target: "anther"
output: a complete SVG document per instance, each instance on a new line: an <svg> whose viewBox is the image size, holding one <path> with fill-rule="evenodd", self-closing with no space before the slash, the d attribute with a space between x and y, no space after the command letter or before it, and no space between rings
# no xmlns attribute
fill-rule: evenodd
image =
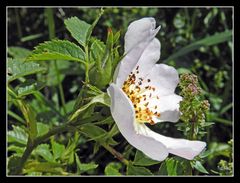
<svg viewBox="0 0 240 183"><path fill-rule="evenodd" d="M154 125L155 124L153 120L151 120L150 123L150 125Z"/></svg>

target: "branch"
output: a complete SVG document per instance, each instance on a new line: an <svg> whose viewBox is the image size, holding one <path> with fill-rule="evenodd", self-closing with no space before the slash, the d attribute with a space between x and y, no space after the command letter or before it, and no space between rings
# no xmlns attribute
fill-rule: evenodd
<svg viewBox="0 0 240 183"><path fill-rule="evenodd" d="M109 151L112 155L118 159L126 165L130 164L129 163L129 161L128 160L124 158L124 156L113 148L107 144L101 144L105 149Z"/></svg>

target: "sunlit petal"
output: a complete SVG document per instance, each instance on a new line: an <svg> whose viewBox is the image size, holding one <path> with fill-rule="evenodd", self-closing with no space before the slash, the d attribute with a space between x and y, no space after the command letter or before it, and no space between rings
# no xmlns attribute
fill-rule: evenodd
<svg viewBox="0 0 240 183"><path fill-rule="evenodd" d="M182 97L178 95L174 94L173 94L166 96L157 98L153 98L149 100L149 104L148 106L155 114L155 112L160 113L160 115L159 117L155 116L154 115L153 120L156 124L156 122L176 122L179 120L180 114L179 108L179 104L182 99Z"/></svg>
<svg viewBox="0 0 240 183"><path fill-rule="evenodd" d="M196 156L202 152L206 145L206 143L201 141L192 141L184 139L178 139L164 136L157 133L149 129L147 126L143 125L139 125L139 132L143 135L151 137L160 142L164 144L167 148L169 152L169 153L182 157L186 159L191 160Z"/></svg>
<svg viewBox="0 0 240 183"><path fill-rule="evenodd" d="M159 97L167 95L173 94L179 82L179 76L176 69L171 66L169 66L165 64L155 64L155 66L150 70L149 71L148 75L145 77L143 83L141 87L143 88L150 85L150 86L155 88L156 89L155 91L158 95ZM148 78L150 82L147 82Z"/></svg>
<svg viewBox="0 0 240 183"><path fill-rule="evenodd" d="M135 128L140 124L134 122L135 118L135 113L132 105L131 102L121 89L116 86L115 84L111 84L108 89L108 93L111 97L111 112L114 119L118 127L118 128L122 134L131 145L138 149L151 158L155 160L161 161L165 159L168 155L168 152L165 146L159 141L157 141L153 138L145 135L137 131L138 129L139 128Z"/></svg>
<svg viewBox="0 0 240 183"><path fill-rule="evenodd" d="M130 24L129 28L125 36L125 56L118 65L114 75L116 76L114 82L120 87L121 87L123 83L127 78L131 71L135 68L137 63L142 55L144 51L152 41L159 30L160 28L155 29L155 20L152 18L143 18ZM160 51L160 46L159 49Z"/></svg>

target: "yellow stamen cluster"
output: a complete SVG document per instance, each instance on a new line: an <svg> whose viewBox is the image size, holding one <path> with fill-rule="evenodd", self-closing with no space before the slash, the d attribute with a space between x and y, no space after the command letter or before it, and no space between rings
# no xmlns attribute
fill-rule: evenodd
<svg viewBox="0 0 240 183"><path fill-rule="evenodd" d="M124 83L122 88L125 93L126 93L128 97L132 102L135 110L136 118L137 121L142 123L147 122L151 124L151 125L155 124L153 120L153 116L160 117L160 113L156 112L157 108L157 106L151 107L150 109L148 100L152 98L157 98L155 99L159 100L159 97L154 95L155 88L152 86L148 85L144 87L139 87L145 82L151 83L150 82L152 81L149 79L136 78L139 73L139 66L137 66L134 72L131 72L127 79Z"/></svg>

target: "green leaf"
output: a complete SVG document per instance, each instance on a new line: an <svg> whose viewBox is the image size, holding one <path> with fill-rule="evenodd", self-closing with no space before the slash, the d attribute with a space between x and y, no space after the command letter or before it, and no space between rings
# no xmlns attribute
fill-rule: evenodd
<svg viewBox="0 0 240 183"><path fill-rule="evenodd" d="M186 21L184 16L183 16L179 13L178 12L174 18L173 22L174 26L178 29L180 29L184 27Z"/></svg>
<svg viewBox="0 0 240 183"><path fill-rule="evenodd" d="M108 124L109 125L113 123L114 121L112 117L113 116L110 116L100 121L94 122L95 125L101 125Z"/></svg>
<svg viewBox="0 0 240 183"><path fill-rule="evenodd" d="M13 126L13 130L9 131L8 131L7 135L8 133L8 141L9 143L12 142L18 143L24 145L28 144L27 143L28 135L24 129L19 126L14 126L13 124L12 128Z"/></svg>
<svg viewBox="0 0 240 183"><path fill-rule="evenodd" d="M72 100L68 102L65 104L66 113L68 114L73 111L74 105L76 101L74 100ZM62 112L60 113L64 115L64 110L62 106L60 110Z"/></svg>
<svg viewBox="0 0 240 183"><path fill-rule="evenodd" d="M63 73L67 70L72 70L71 68L71 64L70 62L66 62L59 60L57 62L53 63L55 62L51 62L49 64L49 69L47 75L46 82L47 86L55 86L62 82L66 76L66 73ZM56 63L58 70L56 70L55 65L55 63Z"/></svg>
<svg viewBox="0 0 240 183"><path fill-rule="evenodd" d="M231 30L227 30L227 31L219 33L217 33L211 36L209 36L200 40L194 42L184 47L177 51L165 60L163 62L165 63L170 60L173 60L182 56L188 54L188 53L198 49L203 46L203 47L208 46L215 45L223 42L230 41L231 41L232 36L232 32Z"/></svg>
<svg viewBox="0 0 240 183"><path fill-rule="evenodd" d="M138 149L137 152L136 152L133 164L135 165L144 166L149 166L160 163L159 161L153 160L149 158L144 154L140 151Z"/></svg>
<svg viewBox="0 0 240 183"><path fill-rule="evenodd" d="M51 142L53 154L55 160L61 157L63 154L65 150L65 146L62 144L58 143L54 140L52 138Z"/></svg>
<svg viewBox="0 0 240 183"><path fill-rule="evenodd" d="M108 133L108 137L112 137L118 134L119 132L119 130L116 124L114 124L111 129Z"/></svg>
<svg viewBox="0 0 240 183"><path fill-rule="evenodd" d="M7 149L9 153L10 152L13 151L11 152L16 152L16 154L22 156L23 153L25 149L24 147L20 147L15 145L10 145L10 147L9 145Z"/></svg>
<svg viewBox="0 0 240 183"><path fill-rule="evenodd" d="M36 149L35 148L34 153L44 158L46 161L51 162L55 162L54 158L51 152L50 151L49 144L41 144L39 145L38 145Z"/></svg>
<svg viewBox="0 0 240 183"><path fill-rule="evenodd" d="M101 91L101 90L94 86L88 83L86 83L86 87L90 90L87 90L92 92L90 93L96 95L94 96L99 95L105 93Z"/></svg>
<svg viewBox="0 0 240 183"><path fill-rule="evenodd" d="M31 51L25 48L21 47L9 47L7 51L8 51L8 54L14 58L23 58L21 59L25 58L31 54Z"/></svg>
<svg viewBox="0 0 240 183"><path fill-rule="evenodd" d="M128 167L127 165L127 175L153 175L151 172L151 171L144 167L141 167L133 166L132 163L129 163Z"/></svg>
<svg viewBox="0 0 240 183"><path fill-rule="evenodd" d="M27 101L21 100L17 100L18 104L19 107L26 121L26 122L28 129L29 136L32 141L37 135L37 133L36 114L31 105L26 102Z"/></svg>
<svg viewBox="0 0 240 183"><path fill-rule="evenodd" d="M77 164L78 172L81 173L91 170L96 169L98 166L98 164L92 163L81 163L79 158L77 154L75 153L76 162Z"/></svg>
<svg viewBox="0 0 240 183"><path fill-rule="evenodd" d="M230 145L226 143L222 143L212 142L209 146L209 148L211 152L209 156L207 157L210 159L214 158L214 157L222 155L222 156L229 157L231 156L231 147Z"/></svg>
<svg viewBox="0 0 240 183"><path fill-rule="evenodd" d="M40 90L44 87L44 83L39 81L36 81L32 79L29 79L27 80L19 85L18 85L17 89L17 93L19 97L25 96L31 94L35 93L36 91Z"/></svg>
<svg viewBox="0 0 240 183"><path fill-rule="evenodd" d="M159 175L168 175L167 166L166 165L166 161L162 162L158 172Z"/></svg>
<svg viewBox="0 0 240 183"><path fill-rule="evenodd" d="M38 122L40 123L37 123L37 126L38 136L41 136L45 134L49 131L49 125L42 123Z"/></svg>
<svg viewBox="0 0 240 183"><path fill-rule="evenodd" d="M168 158L163 162L162 162L158 172L158 175L168 175L172 176L179 175L183 175L185 168L185 166L184 166L186 162L186 160L184 160L178 157L173 157L175 158Z"/></svg>
<svg viewBox="0 0 240 183"><path fill-rule="evenodd" d="M183 67L181 67L177 69L179 75L180 74L191 73L191 70Z"/></svg>
<svg viewBox="0 0 240 183"><path fill-rule="evenodd" d="M76 152L78 144L79 144L79 133L75 132L74 138L70 138L67 146L65 151L63 153L61 157L62 160L65 161L67 160L68 164L72 164L74 161L74 153Z"/></svg>
<svg viewBox="0 0 240 183"><path fill-rule="evenodd" d="M104 93L99 95L98 95L92 98L92 100L90 102L83 106L81 108L74 112L74 114L70 117L69 121L71 121L77 117L84 111L92 105L92 104L99 103L103 104L109 107L110 105L110 99L108 95L109 94Z"/></svg>
<svg viewBox="0 0 240 183"><path fill-rule="evenodd" d="M8 115L15 119L23 124L25 124L25 120L20 116L17 114L13 112L8 109L7 114L8 112ZM9 106L9 108L10 108L10 107Z"/></svg>
<svg viewBox="0 0 240 183"><path fill-rule="evenodd" d="M208 172L203 166L200 161L197 161L190 164L199 171L206 174L210 174Z"/></svg>
<svg viewBox="0 0 240 183"><path fill-rule="evenodd" d="M89 123L85 124L80 127L80 132L85 134L86 136L90 138L90 140L93 140L104 143L107 143L111 145L114 145L119 144L114 140L113 140L112 136L110 136L108 132L103 129L93 124Z"/></svg>
<svg viewBox="0 0 240 183"><path fill-rule="evenodd" d="M92 138L89 140L97 140L103 137L105 137L105 136L107 132L103 129L97 126L90 123L86 123L88 124L85 124L80 127L80 131L90 138Z"/></svg>
<svg viewBox="0 0 240 183"><path fill-rule="evenodd" d="M43 175L43 172L39 172L31 171L26 173L28 174L26 175L31 176L39 176Z"/></svg>
<svg viewBox="0 0 240 183"><path fill-rule="evenodd" d="M211 151L209 150L207 150L202 152L199 154L200 159L201 158L202 159L209 156L211 153Z"/></svg>
<svg viewBox="0 0 240 183"><path fill-rule="evenodd" d="M95 59L96 61L94 66L90 69L89 74L90 82L94 85L101 89L105 87L111 81L112 77L112 73L113 51L112 53L113 45L113 34L111 30L112 29L109 29L107 38L106 45L104 51L104 53L98 51ZM102 46L98 45L103 48L103 44Z"/></svg>
<svg viewBox="0 0 240 183"><path fill-rule="evenodd" d="M120 31L119 31L115 33L113 39L113 44L116 44L120 37Z"/></svg>
<svg viewBox="0 0 240 183"><path fill-rule="evenodd" d="M28 161L25 165L23 171L23 173L36 172L43 172L55 174L67 175L68 173L64 171L65 170L61 167L63 167L62 165L58 163L46 162L30 161Z"/></svg>
<svg viewBox="0 0 240 183"><path fill-rule="evenodd" d="M214 122L204 122L202 125L202 127L206 127L211 126L215 124Z"/></svg>
<svg viewBox="0 0 240 183"><path fill-rule="evenodd" d="M166 164L168 175L177 175L178 161L172 158L171 158L167 160L166 163Z"/></svg>
<svg viewBox="0 0 240 183"><path fill-rule="evenodd" d="M100 18L104 12L103 8L101 8L99 14L98 15L90 27L87 33L87 37L86 40L88 41L91 35L93 30Z"/></svg>
<svg viewBox="0 0 240 183"><path fill-rule="evenodd" d="M8 73L8 78L7 76L8 82L10 82L18 78L25 76L34 74L40 72L44 72L47 70L43 67L40 67L40 65L36 63L28 63L21 61L23 60L17 59L11 59L9 58L7 63Z"/></svg>
<svg viewBox="0 0 240 183"><path fill-rule="evenodd" d="M39 61L44 60L42 61L51 60L63 60L76 61L83 62L84 59L85 61L85 54L81 48L75 44L66 40L53 40L51 41L47 41L38 45L30 56L27 57L26 61Z"/></svg>
<svg viewBox="0 0 240 183"><path fill-rule="evenodd" d="M105 51L105 47L106 47L104 43L98 39L94 39L92 45L91 43L90 54L90 58L91 58L90 60L96 61L98 59L102 58L103 55Z"/></svg>
<svg viewBox="0 0 240 183"><path fill-rule="evenodd" d="M122 166L120 163L112 162L110 163L105 167L104 171L105 175L122 175L119 171Z"/></svg>
<svg viewBox="0 0 240 183"><path fill-rule="evenodd" d="M102 145L98 142L96 142L94 143L93 152L94 156L99 150L101 146Z"/></svg>
<svg viewBox="0 0 240 183"><path fill-rule="evenodd" d="M17 174L15 173L18 169L19 165L20 167L21 160L21 156L16 155L12 155L9 159L8 157L8 174L13 175Z"/></svg>
<svg viewBox="0 0 240 183"><path fill-rule="evenodd" d="M91 26L91 25L83 21L76 17L72 17L65 20L64 19L64 23L66 27L71 34L74 39L81 45L85 47L86 45L87 40Z"/></svg>
<svg viewBox="0 0 240 183"><path fill-rule="evenodd" d="M38 33L40 34L32 34L28 36L23 37L19 40L22 42L25 42L34 40L44 36L44 34L42 33Z"/></svg>

